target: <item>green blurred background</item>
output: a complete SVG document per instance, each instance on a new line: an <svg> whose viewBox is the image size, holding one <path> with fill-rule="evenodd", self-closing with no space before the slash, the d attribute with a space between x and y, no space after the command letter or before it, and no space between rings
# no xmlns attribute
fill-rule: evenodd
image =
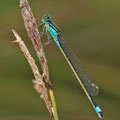
<svg viewBox="0 0 120 120"><path fill-rule="evenodd" d="M59 27L61 31L64 38L69 44L78 57L86 67L98 84L100 88L100 92L96 99L97 102L100 106L103 111L105 120L120 120L120 54L120 0L101 0L97 1L93 0L50 0L29 0L31 6L38 23L42 22L41 21L41 17L48 13L52 16L53 20ZM28 63L19 48L17 44L10 43L15 39L10 29L15 29L22 37L39 67L40 69L40 65L35 53L34 49L26 33L20 11L19 4L19 0L1 0L0 3L0 120L49 120L51 119L47 110L45 104L43 100L39 98L39 94L37 94L33 87L32 79L34 78ZM58 48L54 42L50 45L45 47L45 51L49 66L50 76L52 81L58 109L60 120L99 120L99 119L87 98L83 91L82 92L75 80L76 79L73 74L63 56Z"/></svg>

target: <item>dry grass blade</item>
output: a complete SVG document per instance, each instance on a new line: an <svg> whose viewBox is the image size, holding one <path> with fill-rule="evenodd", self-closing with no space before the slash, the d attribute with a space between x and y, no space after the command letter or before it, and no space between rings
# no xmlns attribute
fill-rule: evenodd
<svg viewBox="0 0 120 120"><path fill-rule="evenodd" d="M28 61L30 65L34 75L35 79L34 81L33 79L34 87L35 88L37 92L41 94L43 99L44 99L45 102L49 112L52 118L52 120L56 120L54 118L54 116L50 100L49 99L47 92L47 90L43 81L43 78L39 72L37 65L36 65L34 60L30 54L26 46L22 40L21 38L16 31L12 30L12 31L15 36L17 40L13 41L14 42L18 43L21 49L21 50L24 54L24 55Z"/></svg>

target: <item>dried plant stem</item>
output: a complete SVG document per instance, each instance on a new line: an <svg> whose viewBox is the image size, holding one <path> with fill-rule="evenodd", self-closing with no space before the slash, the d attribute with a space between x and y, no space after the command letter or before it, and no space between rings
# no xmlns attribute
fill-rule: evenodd
<svg viewBox="0 0 120 120"><path fill-rule="evenodd" d="M33 83L36 84L34 86L37 92L40 93L45 102L51 116L53 120L54 120L54 114L53 113L51 104L47 93L47 90L43 81L43 78L39 72L37 65L36 65L34 60L30 54L26 46L22 40L21 38L16 31L12 30L12 31L15 36L17 40L13 41L14 42L18 43L21 49L21 50L24 54L24 55L28 61L30 65L34 75L35 79L34 81L33 79Z"/></svg>
<svg viewBox="0 0 120 120"><path fill-rule="evenodd" d="M51 105L50 101L49 103L46 102L45 100L46 104L50 105L47 105L48 110L49 110L50 114L51 115L53 120L58 120L58 116L57 111L56 104L52 88L52 85L50 79L48 67L47 62L44 51L40 37L38 28L37 27L36 21L34 17L31 9L29 4L27 0L20 0L20 4L21 12L24 22L25 27L29 37L30 37L30 38L32 42L36 52L39 60L41 64L43 73L42 78L43 76L42 80L44 78L48 86L50 98L51 98L52 105L51 107L50 103ZM38 84L37 78L34 82L35 83L35 87L37 91L37 92L41 93L41 90L38 89L43 89L39 87L43 87ZM38 79L41 79L41 76L39 76L40 78ZM42 99L46 100L45 98ZM26 55L25 52L24 54ZM21 45L20 43L19 45ZM45 97L44 95L43 97ZM53 106L53 110L52 108Z"/></svg>
<svg viewBox="0 0 120 120"><path fill-rule="evenodd" d="M39 33L39 30L38 30L36 22L31 9L29 4L27 0L20 0L20 6L22 15L24 22L25 27L27 31L28 35L30 38L32 42L36 52L39 60L41 64L43 72L43 76L45 80L48 85L49 92L52 104L54 111L55 120L58 120L58 116L57 111L56 104L53 92L52 85L50 79L48 67L47 62L43 48Z"/></svg>

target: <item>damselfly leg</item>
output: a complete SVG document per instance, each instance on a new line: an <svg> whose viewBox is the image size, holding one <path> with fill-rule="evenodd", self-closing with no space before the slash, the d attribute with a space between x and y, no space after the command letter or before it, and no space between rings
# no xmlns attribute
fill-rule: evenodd
<svg viewBox="0 0 120 120"><path fill-rule="evenodd" d="M40 27L43 26L43 31L42 32L40 32L40 36L42 37L42 36L47 36L47 39L48 41L44 43L43 44L44 47L48 45L52 42L52 38L51 35L48 33L48 31L46 30L46 26L44 25L44 23L41 23L40 25L37 26ZM44 26L43 25L44 25Z"/></svg>
<svg viewBox="0 0 120 120"><path fill-rule="evenodd" d="M44 47L48 45L52 42L52 38L50 34L46 31L46 36L47 34L48 41L44 43L43 44Z"/></svg>

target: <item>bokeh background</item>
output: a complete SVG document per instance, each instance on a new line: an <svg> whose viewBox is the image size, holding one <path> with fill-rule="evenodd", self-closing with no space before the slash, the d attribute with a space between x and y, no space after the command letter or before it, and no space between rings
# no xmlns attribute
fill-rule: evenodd
<svg viewBox="0 0 120 120"><path fill-rule="evenodd" d="M96 81L100 88L99 95L95 99L100 106L103 111L105 120L120 120L120 1L118 0L101 0L97 1L93 0L38 0L29 0L30 4L38 23L40 23L42 16L48 13L50 14L57 25L60 29L64 38L69 44L75 53ZM22 37L40 69L40 65L35 53L34 49L26 33L20 11L19 4L19 0L1 0L0 3L0 120L49 120L51 119L47 110L45 104L43 100L39 98L39 94L34 90L32 80L34 77L28 63L19 48L17 44L10 43L15 39L10 29L15 29ZM63 56L53 41L51 44L45 47L45 51L49 66L50 75L52 82L57 104L60 120L99 120L99 119L87 98L83 91L79 87L73 74ZM43 41L46 41L46 38L43 38Z"/></svg>

